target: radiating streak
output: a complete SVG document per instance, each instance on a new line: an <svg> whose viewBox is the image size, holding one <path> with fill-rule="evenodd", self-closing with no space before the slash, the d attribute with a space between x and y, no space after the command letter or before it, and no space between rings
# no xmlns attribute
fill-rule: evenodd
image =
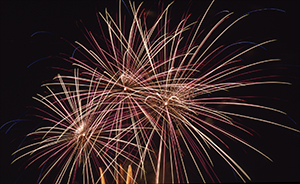
<svg viewBox="0 0 300 184"><path fill-rule="evenodd" d="M208 80L209 82L207 83L211 83L218 80L219 79L231 74L244 69L250 67L264 63L276 61L280 61L280 59L268 59L270 60L265 60L258 62L253 63L242 67L236 69L230 72L224 74L218 77L213 79L214 80ZM203 81L201 82L203 83L207 81L205 80Z"/></svg>
<svg viewBox="0 0 300 184"><path fill-rule="evenodd" d="M234 56L230 59L225 62L217 67L213 69L209 72L206 74L200 77L198 81L202 80L202 79L207 77L210 74L214 72L224 66L231 61L244 54L245 53L249 52L249 51L254 49L255 48L263 45L269 43L276 41L276 39L272 39L274 40L268 40L259 44L253 46L248 49L245 50L238 54Z"/></svg>
<svg viewBox="0 0 300 184"><path fill-rule="evenodd" d="M300 130L295 129L281 124L266 120L259 118L257 118L249 116L238 114L229 112L221 111L220 112L222 113L235 116L240 117L241 117L254 120L270 124L285 128L296 132L300 133Z"/></svg>

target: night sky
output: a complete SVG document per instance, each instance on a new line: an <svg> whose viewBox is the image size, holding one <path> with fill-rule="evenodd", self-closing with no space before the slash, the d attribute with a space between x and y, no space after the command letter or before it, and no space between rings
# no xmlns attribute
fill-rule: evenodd
<svg viewBox="0 0 300 184"><path fill-rule="evenodd" d="M62 37L72 43L77 40L85 44L85 38L75 23L82 20L85 26L95 34L100 33L96 16L96 11L104 12L106 6L109 12L114 16L118 9L118 1L90 1L28 1L1 1L1 29L0 33L1 53L1 118L0 125L12 120L20 118L30 118L28 110L32 106L39 106L40 104L31 98L38 93L44 92L40 85L51 80L59 71L50 67L58 67L73 68L64 61L57 59L43 60L27 68L29 64L41 58L58 55L60 53L72 55L73 49L70 45L58 38ZM277 98L281 100L273 100L262 98L250 102L266 105L279 109L287 113L296 123L292 121L286 116L265 112L261 116L300 130L299 73L300 58L299 53L300 46L299 31L300 20L299 1L295 0L255 1L226 1L220 0L215 2L206 20L208 20L220 11L226 9L235 12L236 18L245 13L259 8L278 8L286 11L286 13L274 11L255 12L233 27L217 44L229 44L241 39L257 42L275 38L279 40L266 46L267 51L253 53L258 55L257 58L250 55L253 59L260 59L279 58L283 60L277 64L284 81L292 82L291 86L277 86L257 87L236 91L243 95L252 95ZM274 162L270 162L251 150L239 151L240 145L234 148L232 152L240 165L246 170L254 182L265 182L300 181L300 134L277 127L257 122L244 122L259 134L246 140L272 158ZM24 170L26 157L11 165L12 158L11 154L15 151L25 135L39 123L34 122L21 122L14 126L10 131L6 133L9 125L0 130L1 151L0 155L0 183L14 183ZM36 183L39 173L38 165L33 165L26 170L17 183ZM194 20L204 12L211 1L203 1L197 0L190 10L192 14L191 20ZM186 9L186 1L180 0L175 2L174 6L171 10L171 18L178 19ZM216 166L216 173L220 175L221 181L229 182L235 180L230 168L224 168ZM158 0L152 1L146 1L143 7L150 10L156 9ZM47 31L54 34L38 34L32 37L30 36L37 31ZM130 17L124 7L122 12Z"/></svg>

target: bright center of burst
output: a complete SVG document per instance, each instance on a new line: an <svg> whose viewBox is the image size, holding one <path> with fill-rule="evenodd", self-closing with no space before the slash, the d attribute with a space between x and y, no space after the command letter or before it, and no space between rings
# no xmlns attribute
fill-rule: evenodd
<svg viewBox="0 0 300 184"><path fill-rule="evenodd" d="M165 102L164 105L167 106L168 104L168 102Z"/></svg>
<svg viewBox="0 0 300 184"><path fill-rule="evenodd" d="M77 136L82 137L80 136L84 137L86 135L85 132L84 128L84 124L81 125L76 129L75 134L77 134Z"/></svg>
<svg viewBox="0 0 300 184"><path fill-rule="evenodd" d="M124 91L128 90L126 89L128 88L124 87Z"/></svg>

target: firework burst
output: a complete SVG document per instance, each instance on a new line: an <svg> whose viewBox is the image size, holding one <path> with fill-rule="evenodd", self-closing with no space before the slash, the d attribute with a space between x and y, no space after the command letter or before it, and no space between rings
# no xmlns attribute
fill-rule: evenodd
<svg viewBox="0 0 300 184"><path fill-rule="evenodd" d="M44 126L29 134L38 140L18 150L13 154L21 154L14 162L27 155L34 155L28 165L45 158L41 164L43 175L38 179L42 183L56 167L61 169L55 179L56 183L73 183L80 174L83 183L104 183L110 179L116 182L126 179L122 172L128 173L127 182L189 183L195 175L201 178L203 182L220 182L218 175L214 170L216 163L211 155L213 151L226 163L243 182L251 179L245 170L230 154L228 140L232 140L251 149L272 161L266 154L244 140L238 135L253 134L251 129L242 124L243 119L247 119L278 126L299 133L300 131L282 124L267 119L220 108L221 105L252 108L272 111L285 115L286 113L270 107L249 103L242 97L230 96L229 91L236 88L266 84L287 85L291 83L271 79L279 76L260 76L261 69L257 68L280 60L276 59L261 60L246 64L240 57L276 40L269 40L258 43L240 41L226 45L218 45L218 41L236 24L244 19L249 13L234 19L233 12L224 11L219 14L217 22L209 26L204 25L206 17L214 1L212 1L204 14L194 22L190 22L190 14L183 14L181 19L173 25L170 10L172 3L166 6L161 5L161 12L151 24L149 20L150 12L133 2L129 1L131 13L129 26L123 21L120 0L119 12L115 19L106 11L97 15L102 35L101 40L85 27L82 29L89 44L84 45L76 40L76 45L71 44L75 49L71 57L63 59L76 66L74 76L58 75L53 82L42 85L49 91L46 96L38 95L35 99L45 105L46 110L40 110L46 115L40 116L50 126ZM153 179L147 175L151 172L155 173ZM122 168L129 165L127 171ZM60 87L54 91L52 87Z"/></svg>
<svg viewBox="0 0 300 184"><path fill-rule="evenodd" d="M259 72L251 69L267 63L279 61L278 59L271 59L259 61L245 65L239 57L254 49L259 48L276 40L268 40L258 44L252 42L242 41L226 46L222 45L216 46L218 39L235 24L250 14L246 14L233 21L220 31L218 29L233 13L229 12L214 25L205 32L200 31L203 21L213 2L209 6L206 12L199 21L188 24L189 15L185 14L173 29L170 28L169 10L172 3L167 6L150 27L147 23L147 12L141 8L141 4L136 8L134 3L129 2L133 15L129 33L122 29L122 22L119 16L115 21L107 11L103 15L99 13L100 17L105 23L108 29L108 38L103 34L107 49L101 48L92 33L86 29L86 37L91 45L90 49L76 41L86 54L85 56L89 62L83 62L73 57L69 60L77 66L85 70L84 75L103 79L102 90L97 91L99 98L107 102L110 106L117 107L117 119L127 120L135 129L136 142L140 145L145 146L144 152L138 151L142 160L150 159L155 176L155 183L166 182L165 175L170 172L171 176L170 182L189 182L188 169L195 168L205 183L204 172L212 182L219 179L213 170L213 159L209 157L208 149L215 150L243 181L250 180L249 176L242 168L226 151L223 147L229 148L223 140L222 136L235 140L254 150L268 159L271 160L268 156L226 129L227 124L232 128L251 134L249 130L234 120L236 117L250 119L283 127L298 132L298 130L285 126L275 122L247 115L217 109L216 105L244 106L265 109L284 114L282 111L268 107L247 103L243 98L227 97L215 97L210 95L218 92L227 91L233 88L262 84L289 84L288 82L274 81L261 81L261 79L270 76L247 78L249 74ZM238 44L242 46L234 51L227 51ZM188 159L192 160L195 166L185 165ZM186 40L184 36L188 30L191 30ZM208 122L207 118L212 119L215 123ZM96 80L91 79L92 82L99 84ZM156 150L154 154L147 150ZM189 156L184 156L183 149ZM144 168L142 161L140 168ZM185 40L186 44L181 45ZM102 98L105 93L106 97ZM215 36L214 32L218 32Z"/></svg>
<svg viewBox="0 0 300 184"><path fill-rule="evenodd" d="M43 85L48 89L49 94L45 96L39 95L35 99L45 105L46 110L40 109L45 115L42 116L36 115L51 124L48 126L44 126L27 135L37 141L17 150L14 154L22 154L13 161L14 162L27 155L33 155L30 162L26 167L39 160L44 159L40 166L45 168L38 182L42 182L55 168L60 168L60 172L55 179L55 183L74 183L77 174L82 175L80 182L87 183L100 183L105 174L108 178L109 173L113 177L119 175L119 171L123 172L122 165L127 161L134 165L137 158L134 157L130 147L137 146L129 141L134 137L129 132L130 126L122 127L115 127L115 120L110 116L106 116L110 113L110 107L100 110L97 108L103 104L95 103L92 88L86 98L82 98L80 94L81 93L79 81L78 70L76 70L74 77L69 76L69 81L76 85L74 89L68 88L59 74L56 78L59 82L62 91L55 93L47 84Z"/></svg>

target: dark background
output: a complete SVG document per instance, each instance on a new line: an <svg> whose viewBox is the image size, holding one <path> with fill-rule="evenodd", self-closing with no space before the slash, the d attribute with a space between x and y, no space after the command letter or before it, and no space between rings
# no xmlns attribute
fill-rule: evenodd
<svg viewBox="0 0 300 184"><path fill-rule="evenodd" d="M28 110L28 106L40 106L31 98L44 90L40 88L41 84L52 79L59 71L49 68L52 66L71 67L62 60L52 59L41 61L27 68L29 64L41 58L60 53L72 54L73 48L53 34L38 34L32 37L29 36L38 31L48 31L63 37L72 43L76 40L85 43L84 37L76 25L76 21L82 20L88 29L95 33L100 32L96 18L96 11L104 12L104 8L108 6L108 10L114 16L117 11L118 4L115 0L109 1L28 1L1 1L1 60L1 119L0 126L8 121L18 118ZM295 0L279 1L216 1L207 17L207 21L218 12L225 9L235 12L236 18L245 13L259 8L275 8L284 9L286 13L271 11L257 12L252 14L236 25L217 43L229 44L240 39L246 39L258 42L275 38L279 41L266 46L267 50L261 53L252 53L259 55L258 58L281 58L280 67L284 65L281 74L286 75L282 79L294 84L290 86L272 86L257 88L250 88L240 92L245 94L252 90L257 96L271 96L282 100L271 100L265 99L254 101L260 104L266 104L284 111L298 124L296 125L287 117L266 112L263 116L289 126L299 129L299 64L299 20L299 1ZM244 122L260 134L248 141L272 158L274 162L270 162L247 148L247 153L236 151L234 156L237 160L248 173L254 182L267 182L300 181L300 150L299 134L266 124L254 122ZM35 126L37 122L21 122L5 133L9 125L0 130L1 143L0 164L0 183L14 183L24 170L26 157L14 164L10 165L12 159L11 155L26 134ZM39 172L36 164L26 170L17 183L35 183ZM203 14L211 1L194 1L191 10L193 20ZM171 12L171 17L176 20L186 9L188 1L176 1ZM235 180L229 168L216 167L216 172L220 177L221 181L229 182ZM145 1L144 7L149 10L153 8L155 13L158 1ZM123 12L129 16L124 7Z"/></svg>

